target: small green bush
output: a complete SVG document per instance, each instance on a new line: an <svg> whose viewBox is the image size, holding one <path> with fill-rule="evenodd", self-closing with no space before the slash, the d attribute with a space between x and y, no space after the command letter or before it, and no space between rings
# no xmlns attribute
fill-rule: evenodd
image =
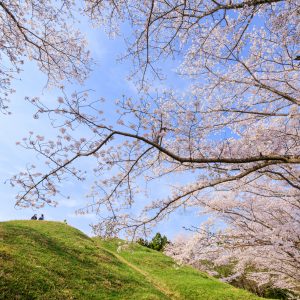
<svg viewBox="0 0 300 300"><path fill-rule="evenodd" d="M168 240L166 236L162 236L160 233L156 233L156 234L149 243L147 240L141 238L137 240L137 243L148 248L158 251L163 251L164 249L164 248L168 242Z"/></svg>

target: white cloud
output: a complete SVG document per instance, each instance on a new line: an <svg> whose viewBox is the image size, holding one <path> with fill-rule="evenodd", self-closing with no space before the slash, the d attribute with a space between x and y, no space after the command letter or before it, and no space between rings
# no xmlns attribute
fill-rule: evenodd
<svg viewBox="0 0 300 300"><path fill-rule="evenodd" d="M82 202L76 199L64 199L59 201L59 205L57 206L64 207L73 208L81 204L82 204Z"/></svg>
<svg viewBox="0 0 300 300"><path fill-rule="evenodd" d="M96 214L92 213L88 214L82 214L84 215L80 214L70 213L66 216L73 219L77 219L81 218L86 219L95 220L96 218Z"/></svg>

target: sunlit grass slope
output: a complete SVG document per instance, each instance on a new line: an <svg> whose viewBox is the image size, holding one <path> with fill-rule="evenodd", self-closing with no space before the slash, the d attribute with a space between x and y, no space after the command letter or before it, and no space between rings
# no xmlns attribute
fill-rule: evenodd
<svg viewBox="0 0 300 300"><path fill-rule="evenodd" d="M231 299L259 299L248 293L217 281L191 268L185 267L178 268L171 259L158 252L153 251L138 245L132 246L125 250L117 252L120 240L104 241L97 239L91 239L78 230L62 223L41 221L13 221L0 223L0 299L119 299L137 300L142 299L154 300L159 299L210 299L214 300Z"/></svg>
<svg viewBox="0 0 300 300"><path fill-rule="evenodd" d="M15 221L0 223L0 299L131 299L167 299L149 283L144 280L143 276L121 262L113 255L103 249L99 249L94 241L86 236L82 232L62 223L34 221Z"/></svg>
<svg viewBox="0 0 300 300"><path fill-rule="evenodd" d="M225 300L233 300L237 299L242 300L247 300L262 299L244 290L235 288L228 284L223 283L216 279L209 276L208 275L188 266L178 266L171 258L166 256L161 253L136 244L133 244L127 247L125 246L123 251L116 251L121 241L115 240L109 241L105 241L98 239L98 241L103 247L124 259L133 266L138 267L141 271L146 273L154 282L160 282L167 290L172 291L174 299Z"/></svg>

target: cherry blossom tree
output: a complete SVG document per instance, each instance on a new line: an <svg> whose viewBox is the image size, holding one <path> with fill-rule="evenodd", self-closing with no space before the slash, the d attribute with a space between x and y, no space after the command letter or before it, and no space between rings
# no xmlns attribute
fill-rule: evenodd
<svg viewBox="0 0 300 300"><path fill-rule="evenodd" d="M256 196L266 192L262 188L243 194L243 199L235 192L228 193L220 192L218 197L211 200L209 196L200 200L203 209L203 213L207 213L218 221L222 220L227 226L217 226L210 220L198 228L193 228L194 233L191 237L178 236L173 243L168 245L165 253L176 259L180 264L190 264L215 275L219 275L216 271L216 267L234 265L231 275L221 279L231 282L242 276L257 282L258 286L270 286L288 289L297 292L299 288L300 277L299 270L300 265L299 254L299 204L295 195L287 195L284 191L274 185L277 195L266 199Z"/></svg>
<svg viewBox="0 0 300 300"><path fill-rule="evenodd" d="M251 258L258 264L265 260L263 267L272 266L269 271L277 274L278 281L287 284L298 280L299 256L300 189L299 176L300 150L299 127L299 52L300 32L299 1L260 0L242 1L213 0L181 1L103 1L86 1L86 14L97 24L104 24L113 33L118 33L118 27L122 21L131 25L132 30L127 40L128 50L124 57L131 58L134 66L132 75L141 83L141 95L136 100L125 96L117 101L119 118L114 122L108 122L103 115L101 100L90 99L88 93L63 94L58 99L58 105L47 106L39 99L29 99L37 108L37 115L48 114L59 132L55 141L32 133L20 145L38 152L49 168L47 172L39 171L33 166L13 177L11 183L21 188L16 200L19 206L41 206L55 203L58 194L64 192L57 187L71 176L81 181L91 179L90 203L77 213L96 212L99 216L99 223L94 225L95 232L104 235L114 235L125 229L134 236L143 233L181 207L192 207L219 216L229 227L214 238L221 248L228 249L228 257L236 257L238 252L245 255L236 268L244 267ZM159 79L168 74L158 68L161 61L172 57L179 61L177 72L191 82L189 87L183 94L167 88L154 91L149 78L150 72ZM141 193L147 190L147 184L174 177L189 178L189 184L175 184L170 187L169 197L139 201ZM80 167L79 162L88 159L93 166L90 170ZM77 128L85 128L85 137L77 137Z"/></svg>
<svg viewBox="0 0 300 300"><path fill-rule="evenodd" d="M73 14L76 12L74 2L69 0L55 1L48 0L38 1L34 0L22 1L2 0L0 3L0 109L3 111L7 110L8 99L13 91L12 80L17 77L23 65L26 60L32 60L36 62L40 70L47 75L48 81L48 85L61 85L63 79L75 79L82 81L86 76L89 70L90 60L84 37L79 31L74 29L75 20Z"/></svg>

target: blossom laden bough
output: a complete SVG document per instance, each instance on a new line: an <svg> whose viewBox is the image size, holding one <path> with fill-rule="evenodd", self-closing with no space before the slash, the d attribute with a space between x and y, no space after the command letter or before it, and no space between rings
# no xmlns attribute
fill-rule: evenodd
<svg viewBox="0 0 300 300"><path fill-rule="evenodd" d="M0 66L0 109L6 112L10 94L14 91L12 87L12 82L18 75L21 72L22 66L28 59L36 62L39 69L46 75L48 80L47 85L54 85L58 86L62 85L63 80L77 80L81 82L85 79L89 71L91 62L90 57L83 34L76 30L74 25L78 21L73 17L76 13L76 8L73 1L65 0L55 2L50 0L40 1L33 0L27 1L12 1L2 0L0 3L0 57L1 61Z"/></svg>

